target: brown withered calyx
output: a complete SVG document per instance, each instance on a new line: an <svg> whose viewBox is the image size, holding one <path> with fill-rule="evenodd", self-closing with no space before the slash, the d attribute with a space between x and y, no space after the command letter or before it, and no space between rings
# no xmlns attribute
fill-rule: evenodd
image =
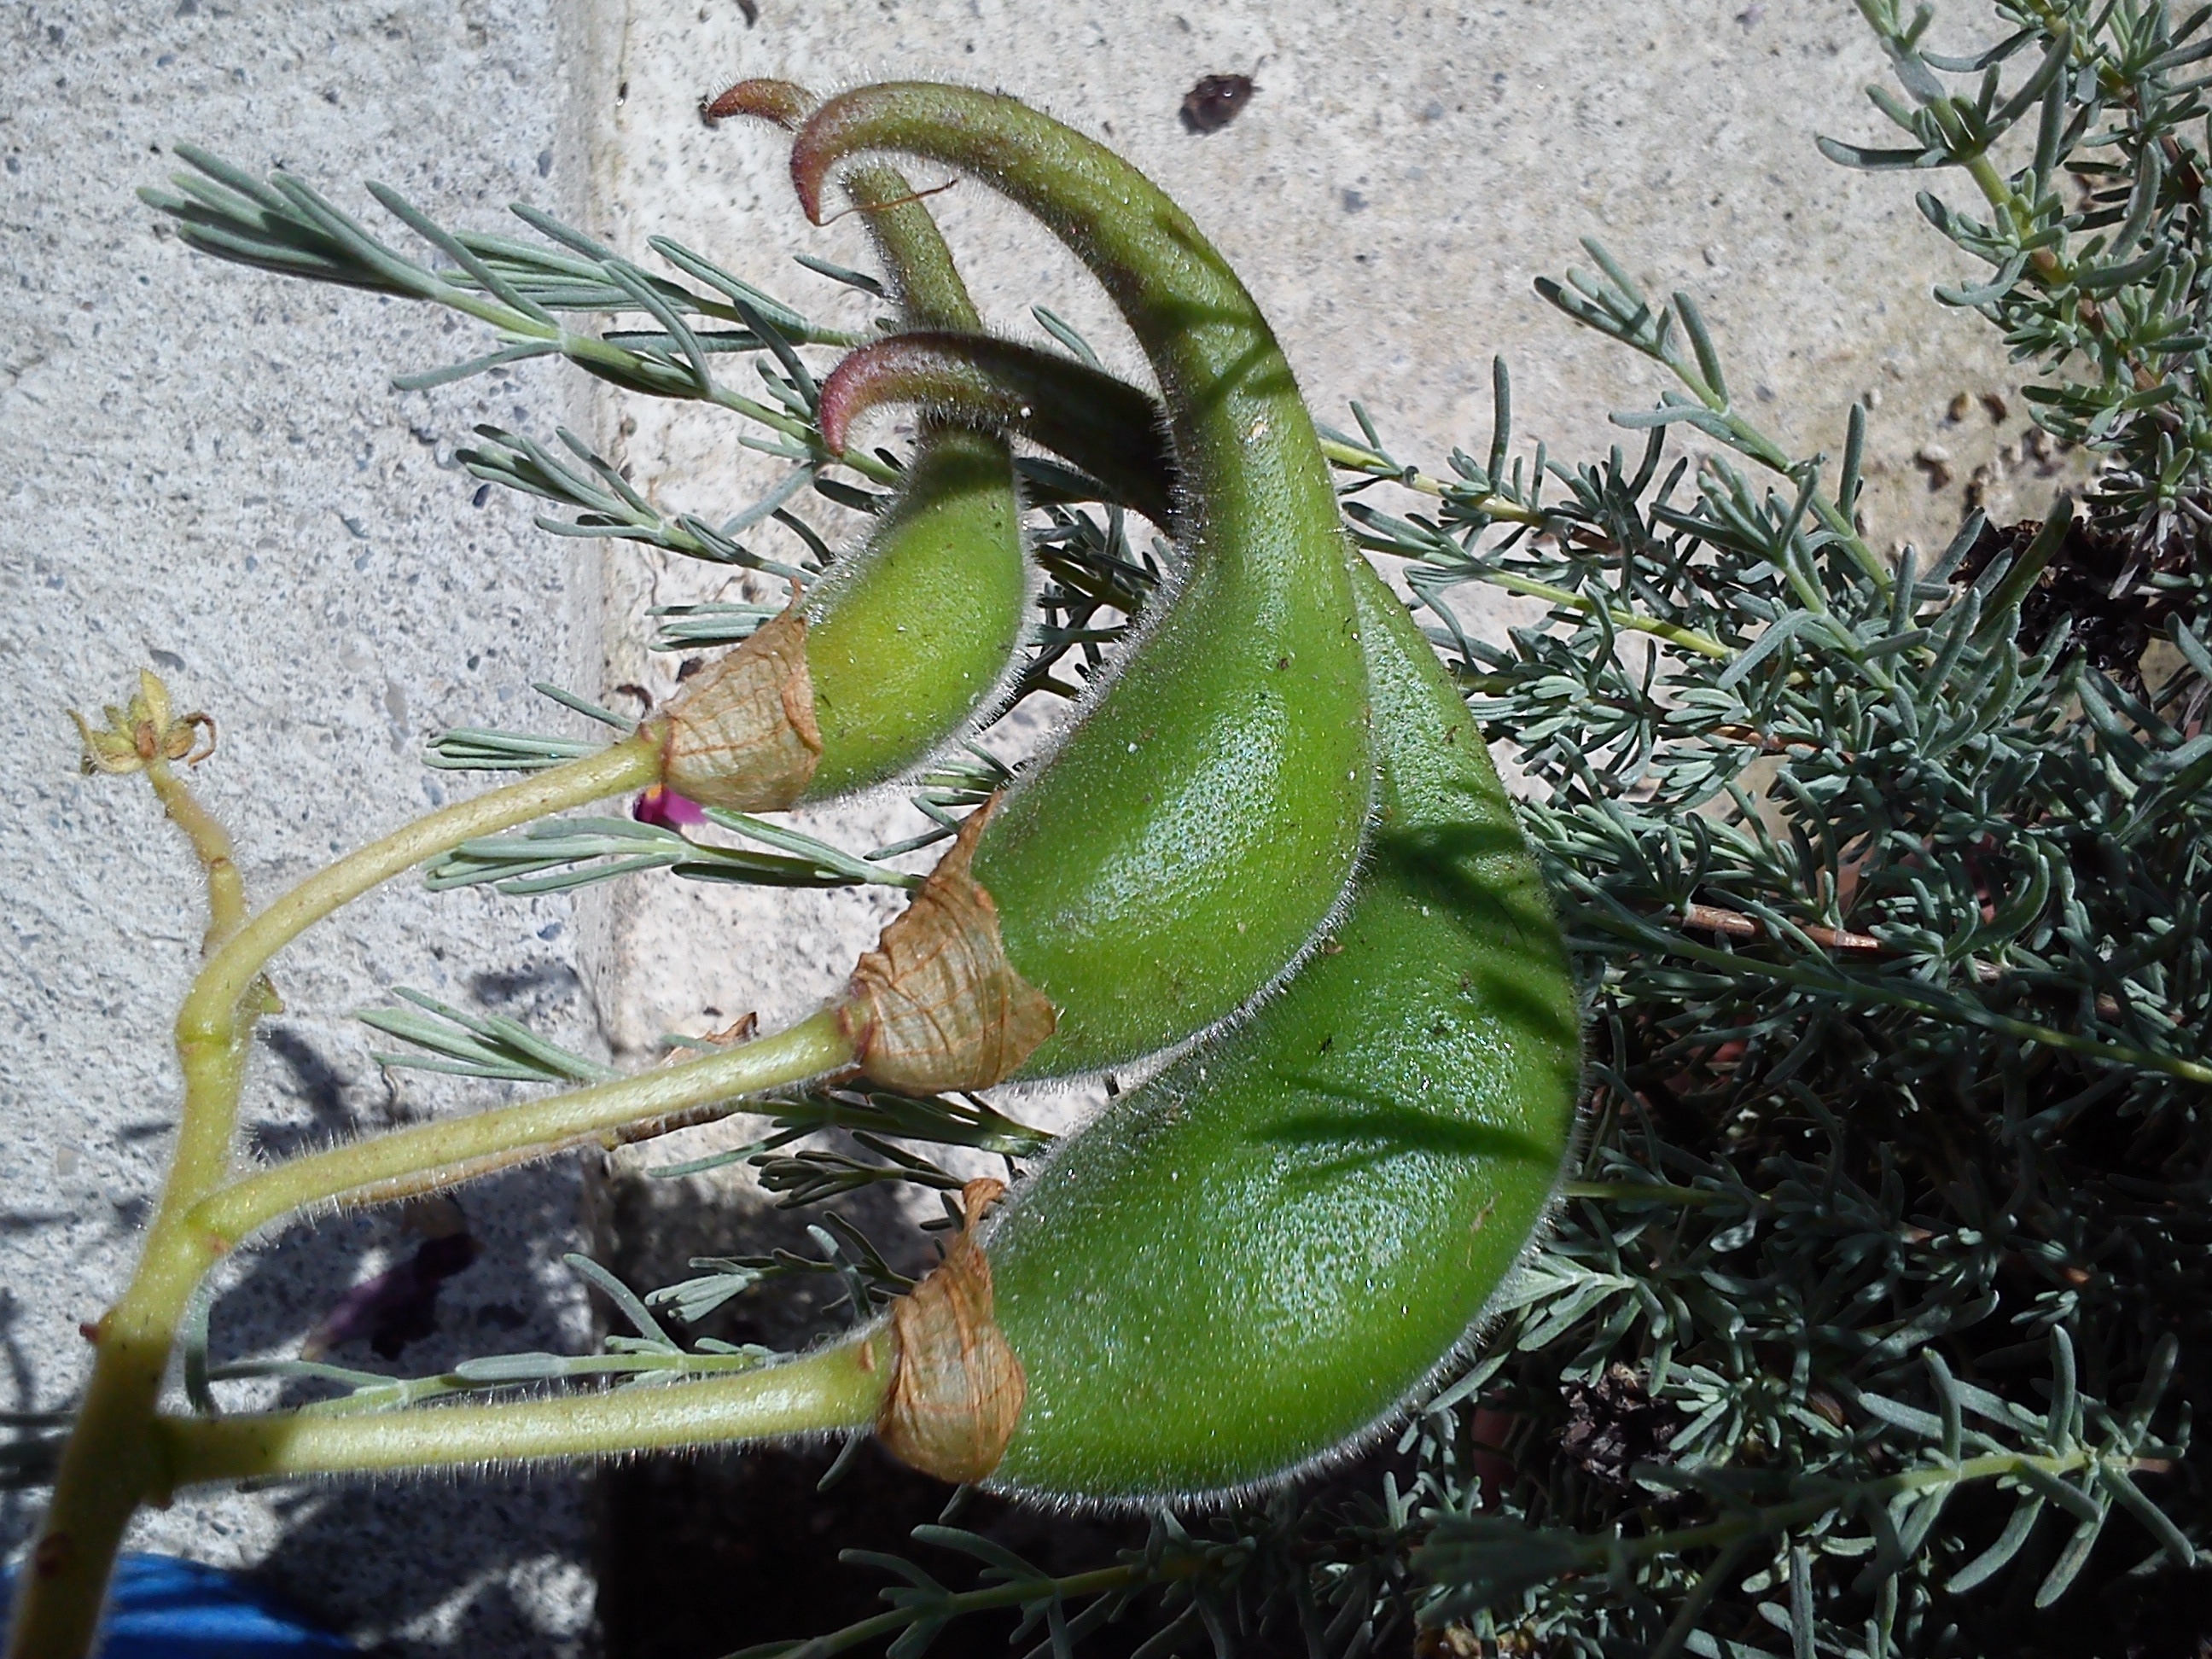
<svg viewBox="0 0 2212 1659"><path fill-rule="evenodd" d="M987 1087L1008 1077L1054 1031L1057 1017L1051 1001L1018 973L1006 957L995 903L969 872L975 842L999 802L996 796L967 819L953 847L916 893L908 909L884 928L877 947L863 955L854 974L842 1020L863 1074L878 1084L920 1094Z"/></svg>
<svg viewBox="0 0 2212 1659"><path fill-rule="evenodd" d="M990 1263L973 1235L984 1213L1005 1192L1004 1183L987 1178L969 1182L962 1190L964 1224L939 1265L890 1310L896 1350L891 1387L877 1420L877 1432L886 1449L908 1465L947 1480L963 1484L981 1480L996 1468L1018 1425L1026 1395L1025 1374L994 1320Z"/></svg>
<svg viewBox="0 0 2212 1659"><path fill-rule="evenodd" d="M806 621L793 609L765 623L738 647L691 680L668 712L664 780L670 789L702 805L751 811L781 809L800 800L816 769L822 747L805 652Z"/></svg>

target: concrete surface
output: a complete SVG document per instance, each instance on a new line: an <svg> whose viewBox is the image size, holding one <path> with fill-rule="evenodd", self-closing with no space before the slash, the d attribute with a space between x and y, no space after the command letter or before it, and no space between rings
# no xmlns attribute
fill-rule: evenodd
<svg viewBox="0 0 2212 1659"><path fill-rule="evenodd" d="M572 564L504 500L481 505L450 455L480 419L549 430L576 395L574 377L538 368L434 394L395 395L389 378L478 348L441 316L370 296L293 284L189 254L131 193L167 175L173 143L188 138L257 170L282 160L364 212L360 178L381 176L439 215L487 221L521 194L561 207L580 197L586 173L562 88L564 14L539 0L291 5L258 0L158 0L158 3L11 4L0 24L0 232L9 279L0 288L0 1410L66 1402L90 1352L76 1333L121 1288L168 1152L177 1085L166 1026L195 959L204 909L182 846L139 780L81 777L65 708L117 701L150 660L186 706L215 713L222 746L196 781L234 828L251 890L264 900L344 848L475 783L422 769L422 740L450 723L567 724L527 690L534 678L589 681L598 600L590 562ZM187 1497L136 1526L131 1542L226 1565L252 1564L302 1604L396 1651L573 1652L592 1613L584 1478L564 1474ZM507 1009L586 1043L593 1024L573 967L579 926L569 903L428 896L405 880L338 917L279 960L276 979L291 1012L264 1027L245 1118L261 1154L497 1092L380 1077L349 1012L410 984L460 1004ZM462 1200L483 1255L445 1288L439 1336L408 1348L398 1364L424 1371L465 1352L586 1343L585 1305L557 1258L584 1239L574 1168L502 1181ZM415 1249L396 1217L330 1222L248 1258L215 1317L216 1358L288 1351L346 1286ZM0 1499L0 1551L26 1537L34 1511L22 1498ZM331 1358L375 1364L359 1343Z"/></svg>
<svg viewBox="0 0 2212 1659"><path fill-rule="evenodd" d="M827 88L888 76L951 77L1014 90L1122 149L1187 204L1262 299L1324 421L1360 398L1407 460L1487 444L1491 355L1511 362L1519 434L1570 459L1627 441L1605 415L1655 399L1660 371L1558 318L1528 289L1599 235L1651 289L1694 292L1751 406L1788 443L1837 447L1851 399L1871 404L1869 532L1878 545L1948 534L1978 467L2000 513L2036 511L2049 483L2016 461L2022 422L2000 353L1983 324L1938 310L1925 295L1963 264L1913 211L1909 185L1834 168L1811 140L1879 131L1857 88L1882 68L1850 5L1711 0L1346 6L863 0L670 0L23 4L6 13L0 219L12 283L0 289L0 574L14 599L0 619L0 878L9 898L0 933L0 1314L8 1370L0 1404L63 1402L83 1370L76 1331L121 1285L163 1158L174 1079L162 1027L191 966L199 900L143 788L77 776L62 706L111 701L153 653L184 701L222 719L225 748L202 782L234 824L258 893L437 798L414 751L441 725L479 721L563 730L526 682L672 689L675 663L643 650L646 605L753 587L653 555L578 557L442 469L474 421L589 431L654 499L712 515L743 504L771 474L737 450L729 418L586 391L556 365L401 397L387 377L481 349L481 332L400 305L281 283L186 255L129 196L185 137L257 167L282 159L356 206L362 176L385 178L447 221L489 228L511 197L551 207L635 254L664 231L805 307L857 320L866 308L788 260L797 249L864 265L860 227L805 228L792 204L777 134L699 124L697 99L744 75L785 75ZM290 954L251 1115L266 1146L492 1094L380 1079L345 1013L399 983L527 1013L550 1032L641 1063L664 1032L799 1012L836 983L890 908L883 896L755 894L658 881L601 905L381 894ZM577 1477L553 1475L193 1498L141 1523L140 1543L247 1564L368 1636L490 1655L573 1650L590 1640L586 1524ZM582 1305L556 1263L581 1237L575 1170L525 1177L464 1198L487 1256L447 1288L441 1335L405 1356L411 1370L464 1351L587 1343ZM986 191L964 184L933 199L990 320L1035 337L1029 304L1050 304L1133 374L1136 353L1075 264ZM329 1224L251 1263L216 1322L224 1353L282 1352L345 1286L409 1248L397 1222ZM627 1194L623 1259L664 1270L686 1241L730 1243L759 1208L741 1176ZM1260 91L1233 125L1198 137L1176 118L1193 81L1257 67ZM907 821L890 797L817 819L862 846ZM25 1536L31 1511L0 1498L0 1547ZM1979 12L1954 7L1939 33L1974 39Z"/></svg>

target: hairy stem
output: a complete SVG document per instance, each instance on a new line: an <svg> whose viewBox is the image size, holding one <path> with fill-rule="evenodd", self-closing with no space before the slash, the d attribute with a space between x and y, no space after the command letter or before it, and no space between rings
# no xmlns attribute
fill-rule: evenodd
<svg viewBox="0 0 2212 1659"><path fill-rule="evenodd" d="M2162 1460L2112 1456L2092 1447L2080 1447L2052 1455L1998 1451L1941 1465L1918 1468L1858 1486L1837 1483L1808 1495L1765 1508L1741 1510L1714 1521L1676 1531L1655 1533L1635 1538L1593 1540L1592 1557L1609 1563L1615 1558L1635 1560L1732 1544L1747 1537L1771 1537L1820 1518L1853 1501L1863 1506L1905 1494L2008 1478L2017 1480L2036 1474L2058 1478L2100 1466L2130 1474L2161 1467Z"/></svg>
<svg viewBox="0 0 2212 1659"><path fill-rule="evenodd" d="M157 753L146 759L143 769L167 816L185 835L205 876L210 915L204 944L204 953L211 955L246 923L246 904L243 879L236 866L231 840L223 825L196 799L164 757Z"/></svg>
<svg viewBox="0 0 2212 1659"><path fill-rule="evenodd" d="M228 1243L196 1218L195 1209L231 1171L237 1106L252 1020L262 1009L254 994L267 961L308 927L391 877L467 839L655 781L660 768L660 733L650 728L605 750L434 812L350 854L297 886L248 921L227 834L157 759L146 768L163 805L189 836L210 878L211 941L222 938L182 1004L173 1030L185 1085L178 1146L139 1267L128 1290L97 1327L98 1355L22 1589L8 1650L10 1659L74 1659L89 1649L116 1548L137 1505L172 1484L151 1423L179 1323L193 1291Z"/></svg>
<svg viewBox="0 0 2212 1659"><path fill-rule="evenodd" d="M657 781L661 764L660 734L647 729L601 751L433 812L340 860L294 888L238 929L209 960L181 1006L173 1030L186 1080L186 1103L169 1190L195 1202L228 1173L231 1159L240 1058L235 1052L240 1001L271 957L309 927L386 880L469 839Z"/></svg>
<svg viewBox="0 0 2212 1659"><path fill-rule="evenodd" d="M853 1063L853 1048L831 1006L774 1036L641 1075L452 1120L420 1124L296 1159L234 1182L210 1194L191 1212L191 1229L210 1259L272 1222L314 1206L371 1193L379 1197L414 1196L511 1163L504 1155L527 1148L549 1149L632 1123L796 1083Z"/></svg>
<svg viewBox="0 0 2212 1659"><path fill-rule="evenodd" d="M534 1399L337 1416L289 1413L210 1418L163 1418L156 1424L167 1472L175 1485L273 1476L448 1467L547 1458L580 1457L870 1428L891 1382L896 1356L888 1330L879 1328L799 1358L728 1377Z"/></svg>

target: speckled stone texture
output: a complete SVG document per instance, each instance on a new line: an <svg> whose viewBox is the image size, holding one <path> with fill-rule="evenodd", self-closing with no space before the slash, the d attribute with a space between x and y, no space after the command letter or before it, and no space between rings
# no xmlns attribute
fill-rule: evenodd
<svg viewBox="0 0 2212 1659"><path fill-rule="evenodd" d="M21 4L1 16L0 585L0 1409L63 1405L82 1382L90 1352L78 1334L125 1282L170 1146L178 1085L166 1024L192 969L204 913L195 871L140 780L82 776L65 709L121 700L143 664L220 722L221 750L194 781L234 829L251 892L265 900L329 857L477 782L422 768L422 740L447 724L580 725L529 692L533 678L592 683L598 562L572 560L507 500L483 501L452 453L481 420L544 432L570 415L576 377L544 366L429 394L395 394L390 377L481 350L480 334L399 302L283 281L189 254L131 191L165 179L185 138L258 171L281 161L368 217L362 177L384 178L437 215L486 223L520 195L561 209L580 197L586 168L561 70L568 14L539 0L314 4L162 0L156 3ZM592 1607L584 1477L562 1473L190 1496L134 1527L131 1545L255 1570L307 1608L394 1653L560 1654L588 1646ZM274 976L289 1011L264 1025L244 1111L249 1155L273 1153L498 1093L380 1074L351 1012L406 984L592 1044L596 1023L576 967L580 920L571 902L428 896L406 878L327 923L279 959ZM585 1238L575 1168L507 1178L462 1197L478 1259L444 1287L436 1333L386 1364L357 1340L330 1354L338 1363L422 1372L467 1352L587 1344L588 1310L558 1257ZM349 1284L414 1253L420 1237L396 1213L297 1228L230 1271L212 1329L216 1359L289 1351ZM34 1505L0 1497L0 1551L27 1537Z"/></svg>

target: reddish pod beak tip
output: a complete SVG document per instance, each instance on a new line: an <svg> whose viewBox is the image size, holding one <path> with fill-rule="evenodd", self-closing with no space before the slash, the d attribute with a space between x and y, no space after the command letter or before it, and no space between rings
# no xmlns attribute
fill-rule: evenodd
<svg viewBox="0 0 2212 1659"><path fill-rule="evenodd" d="M858 412L859 392L866 373L862 349L843 359L820 385L817 418L824 443L835 454L843 454L848 447L851 424Z"/></svg>
<svg viewBox="0 0 2212 1659"><path fill-rule="evenodd" d="M833 160L827 135L822 132L817 112L800 127L794 140L789 163L796 197L810 222L818 226L823 223L823 191Z"/></svg>
<svg viewBox="0 0 2212 1659"><path fill-rule="evenodd" d="M799 88L791 82L765 79L754 79L737 82L701 106L703 118L710 124L738 115L768 120L793 131L804 122L811 101Z"/></svg>

